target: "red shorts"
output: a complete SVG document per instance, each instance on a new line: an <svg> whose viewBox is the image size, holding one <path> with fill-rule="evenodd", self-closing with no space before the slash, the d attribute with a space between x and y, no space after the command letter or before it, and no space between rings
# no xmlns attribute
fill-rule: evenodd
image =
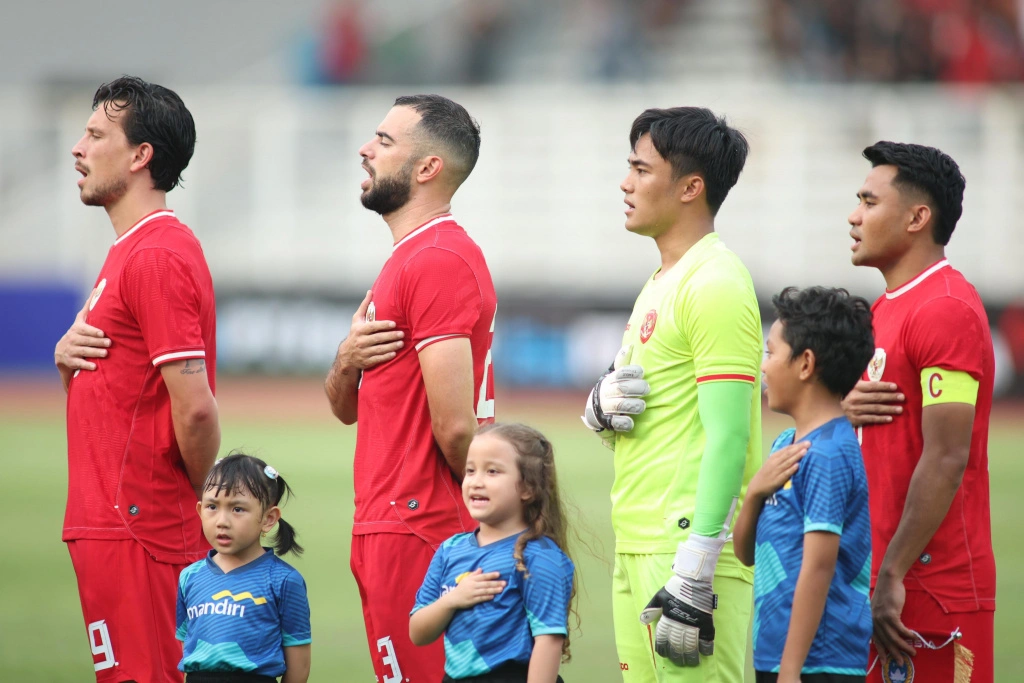
<svg viewBox="0 0 1024 683"><path fill-rule="evenodd" d="M875 662L876 651L872 643L870 658L875 663L866 680L870 683L994 683L994 611L956 613L945 613L934 598L922 591L907 591L902 621L906 627L917 632L936 649L930 648L920 641L912 643L917 654L901 666L894 660L882 656ZM959 629L962 638L947 643L953 633Z"/></svg>
<svg viewBox="0 0 1024 683"><path fill-rule="evenodd" d="M423 647L413 645L409 637L409 616L415 601L415 595L421 586L434 553L430 545L415 535L382 533L352 536L351 567L360 593L369 648L377 679L381 683L437 683L444 675L444 655L443 638Z"/></svg>
<svg viewBox="0 0 1024 683"><path fill-rule="evenodd" d="M176 668L182 657L182 645L175 637L178 574L186 566L157 562L135 540L72 540L67 543L76 575L97 681L101 683L120 683L128 680L143 683L181 683L184 675Z"/></svg>

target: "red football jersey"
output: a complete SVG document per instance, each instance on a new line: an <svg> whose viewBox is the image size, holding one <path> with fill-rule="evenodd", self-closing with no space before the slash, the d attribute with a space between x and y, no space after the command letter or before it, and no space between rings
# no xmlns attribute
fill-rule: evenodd
<svg viewBox="0 0 1024 683"><path fill-rule="evenodd" d="M181 563L192 561L208 549L195 507L196 498L185 469L175 437L169 395L159 368L166 361L205 358L207 378L213 391L215 379L215 307L213 283L200 245L194 234L167 209L149 214L114 242L97 279L86 322L102 330L111 341L107 358L94 359L97 370L76 372L69 386L67 405L69 492L62 539L136 539L159 561Z"/></svg>
<svg viewBox="0 0 1024 683"><path fill-rule="evenodd" d="M943 259L895 291L888 291L872 305L876 352L864 379L893 382L906 397L903 413L886 424L862 427L862 448L869 484L873 540L872 587L889 544L902 517L910 482L923 450L921 372L932 367L965 372L979 382L969 460L963 479L946 517L904 580L907 590L927 590L947 612L995 610L995 565L991 537L987 444L993 391L994 351L987 316L976 289Z"/></svg>
<svg viewBox="0 0 1024 683"><path fill-rule="evenodd" d="M427 345L454 337L469 337L472 352L477 419L482 423L494 421L491 345L497 296L482 251L447 213L422 225L397 243L373 286L373 298L367 318L393 321L404 334L405 344L391 360L364 371L358 394L358 430L354 464L355 514L353 534L394 533L416 534L435 547L452 535L475 527L464 505L459 484L434 439L429 408L418 355Z"/></svg>

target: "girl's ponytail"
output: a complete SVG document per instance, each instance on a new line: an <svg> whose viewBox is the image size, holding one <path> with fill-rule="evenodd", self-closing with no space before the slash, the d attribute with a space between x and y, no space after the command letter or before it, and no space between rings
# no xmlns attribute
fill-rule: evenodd
<svg viewBox="0 0 1024 683"><path fill-rule="evenodd" d="M300 556L304 551L304 547L297 542L298 533L292 525L285 521L283 517L278 519L274 545L275 554L279 556L290 552ZM291 489L282 477L275 472L276 490L274 505L279 506L284 498L290 498L293 494Z"/></svg>

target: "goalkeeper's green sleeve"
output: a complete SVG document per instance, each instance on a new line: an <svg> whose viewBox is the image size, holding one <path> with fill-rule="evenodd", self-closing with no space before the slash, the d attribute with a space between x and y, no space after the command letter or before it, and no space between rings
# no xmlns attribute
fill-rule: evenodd
<svg viewBox="0 0 1024 683"><path fill-rule="evenodd" d="M702 536L717 537L722 530L734 498L740 494L750 435L750 416L753 385L747 382L718 381L699 384L698 389L698 411L706 436L706 444L701 463L697 485L693 532Z"/></svg>

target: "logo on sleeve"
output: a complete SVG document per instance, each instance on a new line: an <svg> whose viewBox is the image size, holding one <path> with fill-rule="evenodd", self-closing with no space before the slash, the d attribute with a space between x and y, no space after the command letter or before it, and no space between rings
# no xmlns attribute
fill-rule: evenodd
<svg viewBox="0 0 1024 683"><path fill-rule="evenodd" d="M867 371L869 380L875 382L879 381L883 375L886 363L886 353L884 349L880 348L876 348L875 353L868 366Z"/></svg>
<svg viewBox="0 0 1024 683"><path fill-rule="evenodd" d="M99 299L105 288L107 283L107 279L103 278L97 285L89 303L89 310L92 311L95 307Z"/></svg>
<svg viewBox="0 0 1024 683"><path fill-rule="evenodd" d="M654 332L657 319L657 313L656 309L651 309L646 315L639 331L641 342L645 344L650 339Z"/></svg>

